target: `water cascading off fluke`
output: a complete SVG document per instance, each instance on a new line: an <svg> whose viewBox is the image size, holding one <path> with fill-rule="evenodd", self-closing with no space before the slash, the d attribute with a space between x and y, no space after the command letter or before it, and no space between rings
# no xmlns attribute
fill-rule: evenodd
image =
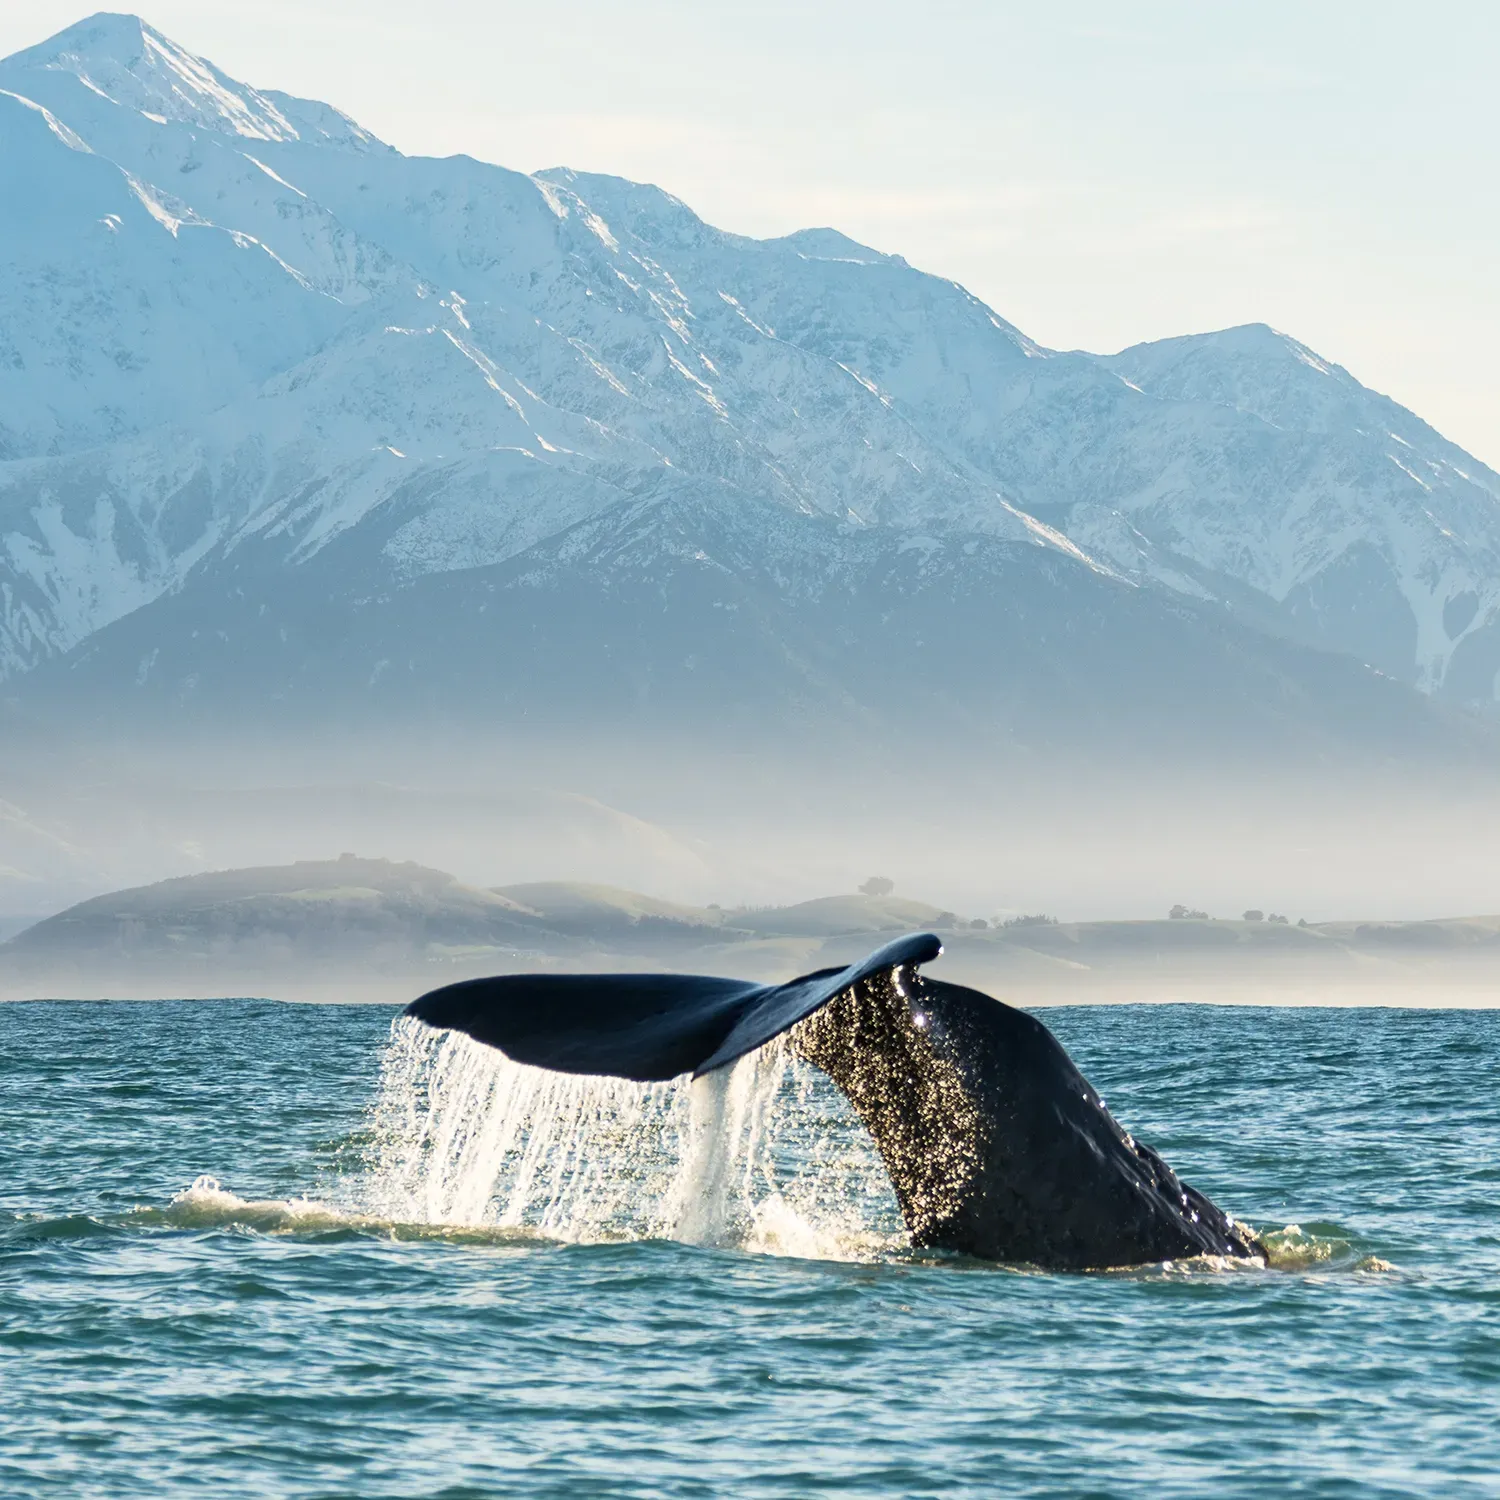
<svg viewBox="0 0 1500 1500"><path fill-rule="evenodd" d="M869 1255L905 1244L900 1218L880 1157L843 1099L817 1071L778 1041L694 1082L685 1077L653 1083L553 1072L520 1064L458 1033L437 1033L407 1020L394 1022L373 1114L369 1169L356 1188L360 1210L391 1222L508 1228L567 1243L654 1238L832 1258Z"/></svg>

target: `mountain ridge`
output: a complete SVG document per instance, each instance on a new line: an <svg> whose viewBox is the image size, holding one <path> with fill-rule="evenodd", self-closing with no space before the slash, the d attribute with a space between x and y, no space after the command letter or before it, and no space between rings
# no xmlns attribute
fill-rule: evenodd
<svg viewBox="0 0 1500 1500"><path fill-rule="evenodd" d="M1493 710L1500 676L1500 476L1290 337L1254 324L1100 355L1045 350L962 288L825 227L762 242L713 229L664 189L562 168L527 176L466 158L408 159L327 106L240 84L134 17L103 15L0 62L0 125L18 141L6 185L39 212L0 231L16 306L0 361L0 668L18 700L85 714L106 685L115 716L189 712L209 681L246 713L294 692L301 663L281 649L294 622L332 599L354 641L344 671L309 696L378 699L390 651L356 649L381 600L429 599L433 661L467 640L456 604L478 569L563 580L550 615L535 587L514 639L545 636L559 609L585 623L633 563L636 604L609 628L642 651L615 669L646 684L680 678L716 602L688 582L683 636L653 635L647 601L719 554L776 560L755 585L767 644L748 672L783 676L768 702L804 695L814 736L818 683L861 724L879 707L886 590L912 581L891 557L941 556L949 583L921 595L949 649L944 662L914 659L890 692L966 726L965 684L983 680L989 739L1095 738L1108 715L1081 709L1049 722L1037 683L1077 678L1077 703L1136 696L1166 706L1169 672L1203 683L1197 713L1269 747L1341 741L1318 702L1382 701L1384 718L1347 720L1341 742L1385 750L1443 732L1421 701L1362 682L1371 669L1428 694ZM1082 622L1116 620L1121 588L1135 590L1140 651L1108 664L1088 640L1072 656L1027 637L1024 621L1063 608ZM494 709L546 722L559 661L537 656L524 695L496 698ZM823 631L841 643L850 671L805 675ZM1164 742L1192 724L1194 705L1162 707ZM248 612L269 622L253 646L232 644ZM990 588L1002 599L977 615L961 602ZM1305 647L1349 658L1332 668Z"/></svg>

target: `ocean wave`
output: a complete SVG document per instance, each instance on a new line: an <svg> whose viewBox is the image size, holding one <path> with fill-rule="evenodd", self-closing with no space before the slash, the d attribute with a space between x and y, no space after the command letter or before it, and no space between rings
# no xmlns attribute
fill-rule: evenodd
<svg viewBox="0 0 1500 1500"><path fill-rule="evenodd" d="M226 1189L214 1176L202 1174L161 1208L140 1207L132 1211L127 1222L135 1226L183 1230L242 1229L266 1235L320 1238L329 1235L353 1235L402 1241L444 1241L461 1244L534 1244L547 1239L527 1226L410 1222L365 1213L306 1197L287 1199L246 1199Z"/></svg>
<svg viewBox="0 0 1500 1500"><path fill-rule="evenodd" d="M485 1222L436 1222L389 1217L308 1197L249 1200L223 1187L216 1177L204 1173L162 1206L138 1206L120 1215L75 1214L52 1217L18 1217L3 1237L24 1240L94 1240L143 1231L224 1231L319 1241L358 1238L477 1247L543 1248L570 1245L625 1245L673 1240L673 1236L596 1227L586 1237L524 1224ZM710 1248L801 1260L918 1265L992 1271L1028 1276L1051 1274L1023 1266L1001 1266L956 1255L913 1248L905 1234L867 1225L818 1223L774 1193L756 1205L748 1219L716 1239ZM1101 1268L1090 1275L1141 1278L1317 1271L1380 1275L1397 1269L1336 1224L1314 1222L1258 1232L1269 1254L1265 1261L1203 1256L1142 1267Z"/></svg>
<svg viewBox="0 0 1500 1500"><path fill-rule="evenodd" d="M1394 1265L1363 1248L1352 1234L1333 1223L1311 1223L1305 1227L1294 1223L1275 1230L1262 1231L1258 1236L1269 1252L1268 1266L1273 1270L1296 1271L1319 1269L1375 1273L1386 1273L1397 1269Z"/></svg>

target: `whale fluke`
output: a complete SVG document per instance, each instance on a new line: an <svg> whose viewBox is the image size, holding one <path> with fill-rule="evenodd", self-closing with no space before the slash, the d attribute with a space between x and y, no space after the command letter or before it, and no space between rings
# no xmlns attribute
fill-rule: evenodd
<svg viewBox="0 0 1500 1500"><path fill-rule="evenodd" d="M975 990L925 977L918 969L943 951L935 934L915 934L888 944L857 964L815 972L778 986L685 975L516 975L466 981L433 991L408 1005L406 1014L494 1046L516 1061L560 1071L653 1080L720 1069L781 1034L844 1093L876 1142L914 1245L1051 1269L1101 1269L1206 1255L1248 1258L1265 1255L1257 1241L1121 1127L1048 1029L1033 1017Z"/></svg>
<svg viewBox="0 0 1500 1500"><path fill-rule="evenodd" d="M516 1061L557 1071L622 1077L639 1081L662 1081L689 1071L699 1075L729 1064L775 1037L842 992L875 975L930 961L941 954L941 942L932 934L918 934L895 940L855 965L818 971L777 986L721 978L674 974L516 975L466 980L427 993L410 1004L404 1013L436 1027L458 1030L500 1050Z"/></svg>

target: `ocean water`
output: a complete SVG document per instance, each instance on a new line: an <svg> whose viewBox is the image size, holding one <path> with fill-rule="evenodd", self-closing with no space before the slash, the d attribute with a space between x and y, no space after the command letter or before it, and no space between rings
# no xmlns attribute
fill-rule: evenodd
<svg viewBox="0 0 1500 1500"><path fill-rule="evenodd" d="M541 1076L461 1039L421 1033L383 1009L237 1002L0 1005L0 1496L851 1496L1500 1495L1500 1011L1138 1007L1050 1010L1045 1017L1124 1123L1275 1247L1265 1269L1192 1264L1095 1275L1045 1275L911 1252L869 1143L822 1079L778 1052L757 1057L715 1083L648 1087Z"/></svg>

